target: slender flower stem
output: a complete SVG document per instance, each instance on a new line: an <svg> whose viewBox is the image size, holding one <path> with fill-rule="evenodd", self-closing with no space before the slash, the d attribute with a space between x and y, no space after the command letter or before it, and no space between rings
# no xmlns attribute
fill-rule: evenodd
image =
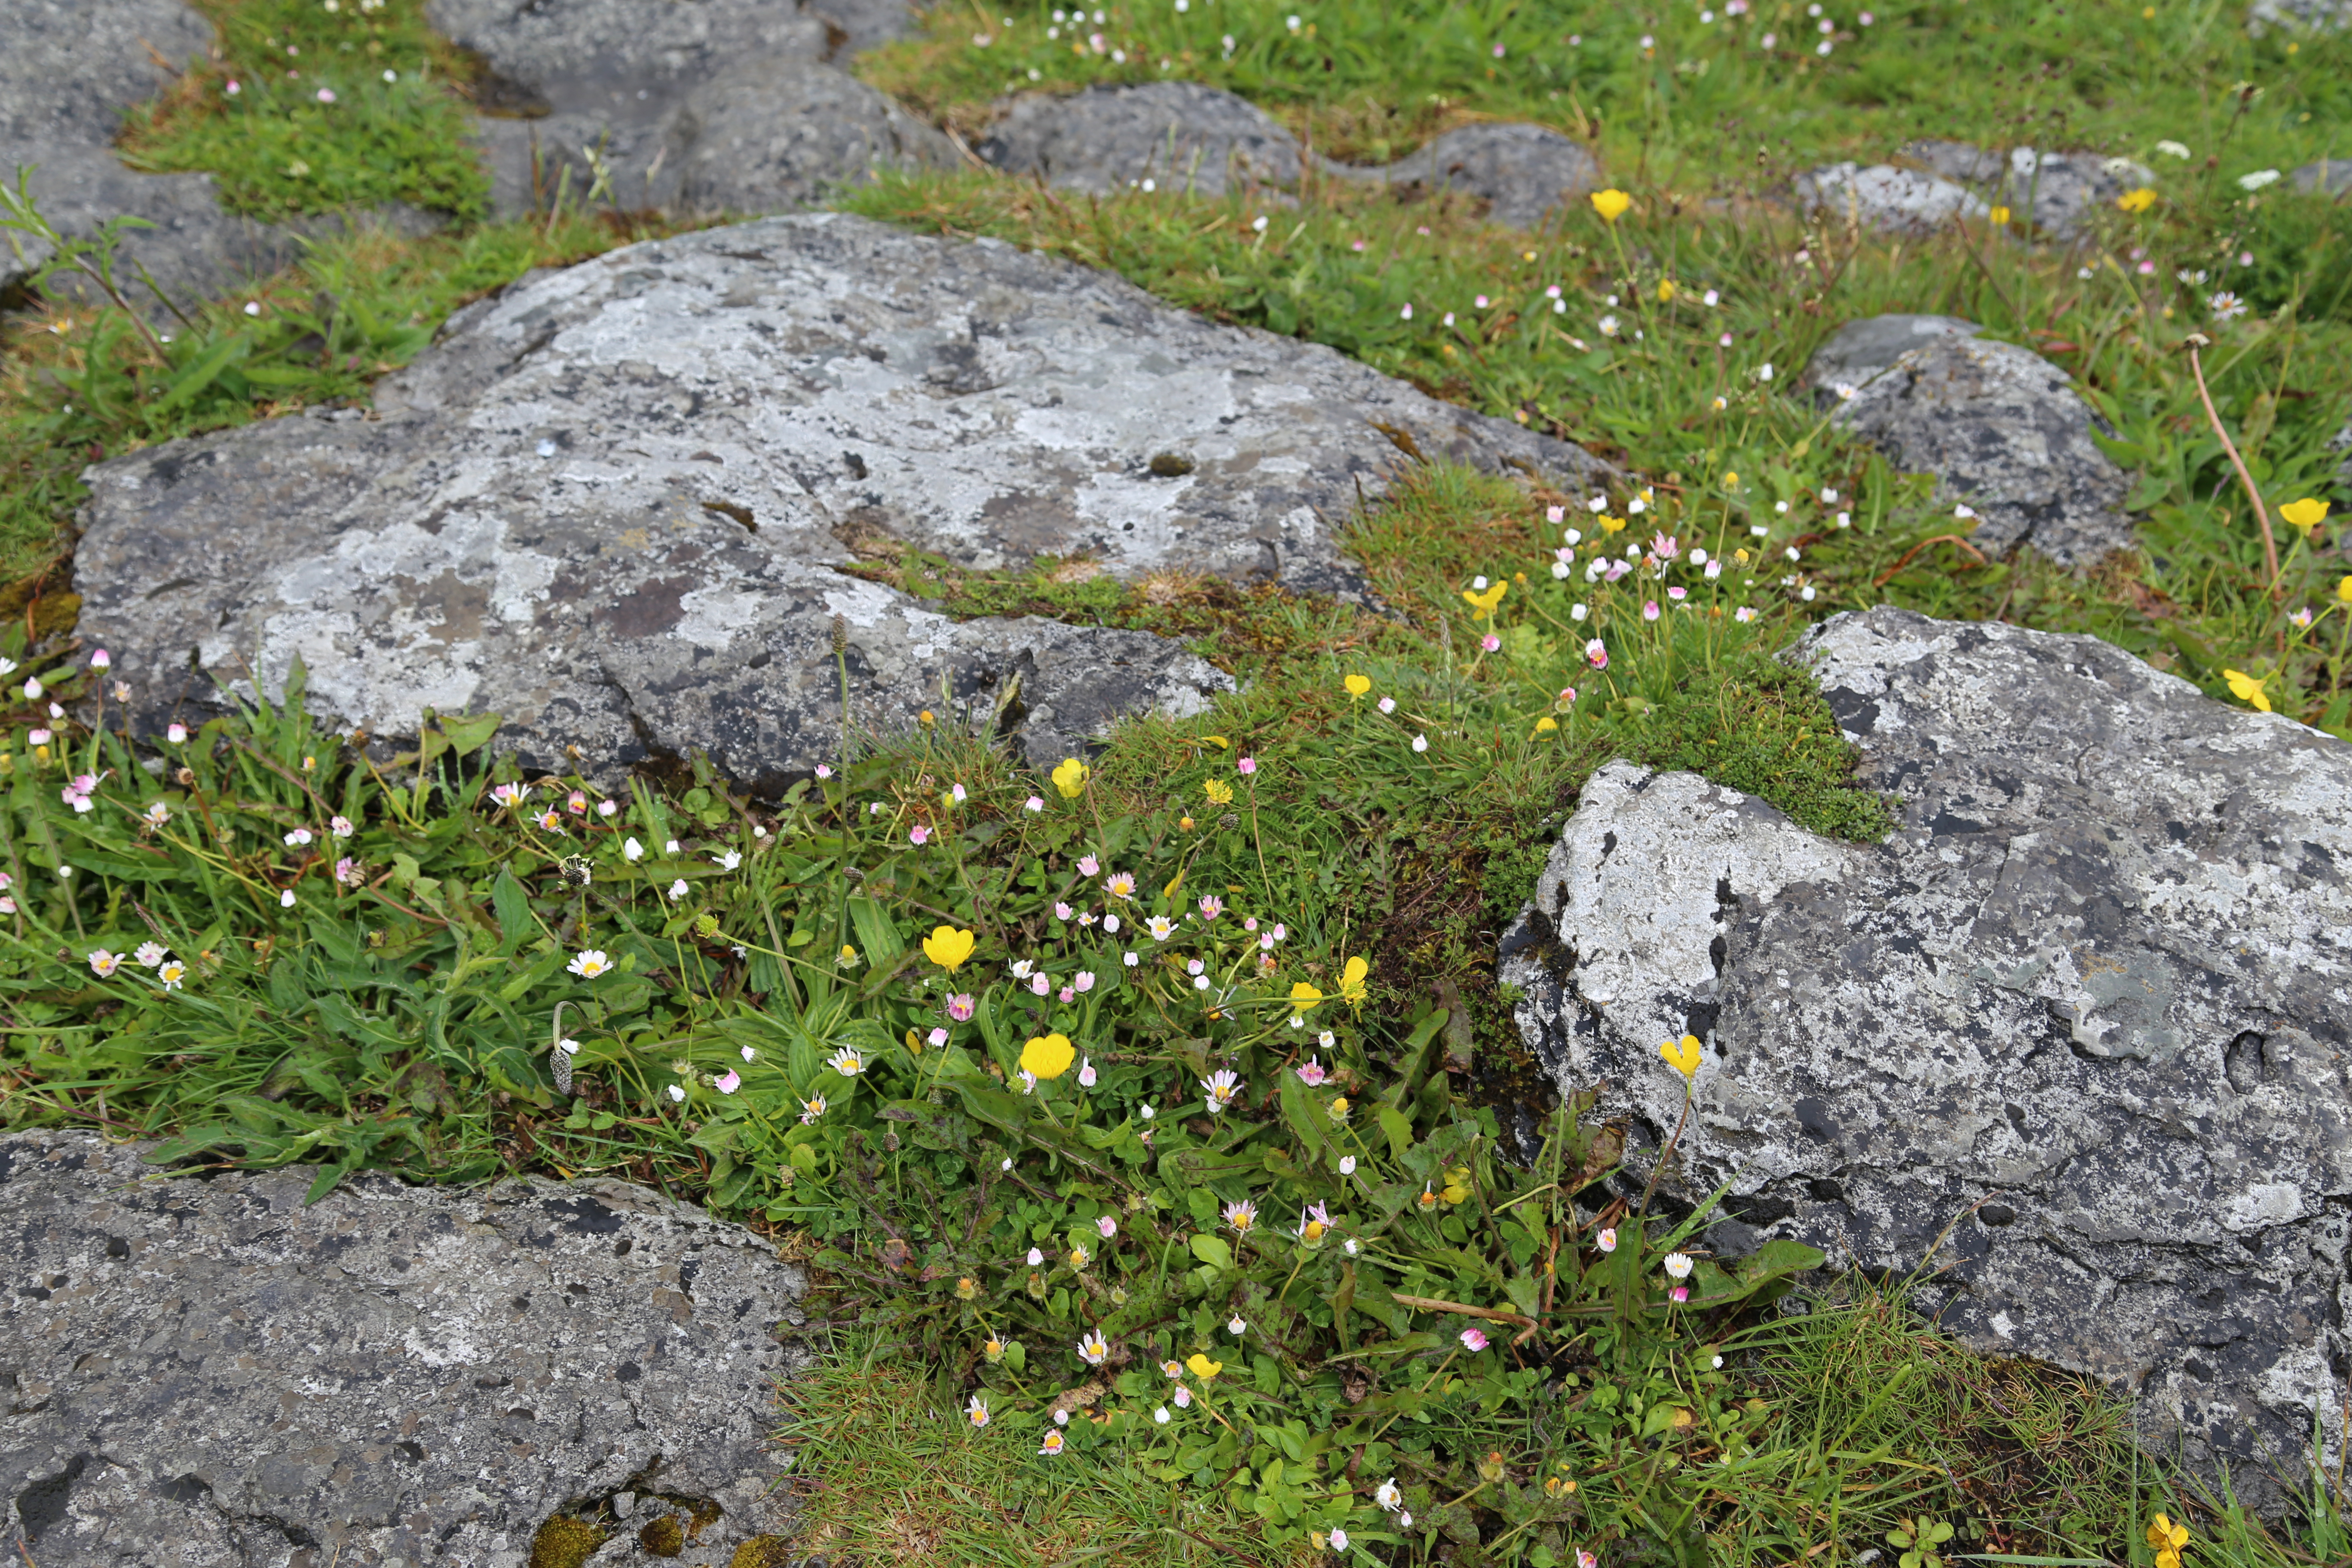
<svg viewBox="0 0 2352 1568"><path fill-rule="evenodd" d="M2279 597L2281 564L2265 504L2243 460L2219 416L2201 370L2200 334L2192 334L2187 346L2193 377L2210 423L2233 466L2259 521L2270 578L2269 590L2273 599Z"/></svg>

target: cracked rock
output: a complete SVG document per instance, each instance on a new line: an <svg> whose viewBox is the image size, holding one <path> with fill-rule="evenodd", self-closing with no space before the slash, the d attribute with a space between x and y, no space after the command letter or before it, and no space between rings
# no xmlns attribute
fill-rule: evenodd
<svg viewBox="0 0 2352 1568"><path fill-rule="evenodd" d="M1906 471L1934 474L1940 502L1966 502L1979 516L1971 538L1994 554L2028 545L2063 564L2087 564L2134 543L2130 521L2123 509L2129 480L2091 437L2114 433L2070 386L2065 373L2021 346L1974 338L1978 327L1948 318L1898 316L1847 323L1819 353L1803 377L1813 387L1856 384L1855 395L1838 403L1832 421L1879 448ZM1908 336L1916 342L1882 365L1873 364Z"/></svg>
<svg viewBox="0 0 2352 1568"><path fill-rule="evenodd" d="M1010 174L1034 174L1051 185L1097 194L1112 194L1150 179L1164 188L1221 196L1230 188L1261 184L1290 188L1298 183L1307 157L1293 134L1246 99L1192 81L1161 81L1131 86L1097 86L1067 95L1030 94L1015 99L974 149L982 159Z"/></svg>
<svg viewBox="0 0 2352 1568"><path fill-rule="evenodd" d="M2116 199L2126 192L2154 184L2153 172L2131 160L2084 153L2042 153L2032 148L2014 148L2006 156L1961 142L1925 140L1905 145L1902 154L1940 177L1961 184L1987 202L2017 209L2042 234L2064 242L2082 237L2095 214L2116 212Z"/></svg>
<svg viewBox="0 0 2352 1568"><path fill-rule="evenodd" d="M844 20L761 0L539 0L519 8L508 0L432 0L427 11L436 28L485 60L492 75L477 89L478 141L492 180L492 208L505 217L543 209L559 195L583 201L596 179L586 151L593 149L611 179L608 201L624 209L658 208L681 216L776 211L811 205L833 192L868 181L878 169L951 168L957 162L951 142L880 93L828 63L846 41L880 42L904 25L903 13L882 3L840 6Z"/></svg>
<svg viewBox="0 0 2352 1568"><path fill-rule="evenodd" d="M9 1237L11 1290L0 1302L0 1495L9 1552L50 1568L167 1563L176 1568L297 1568L303 1564L524 1566L538 1527L558 1510L594 1515L616 1492L649 1493L636 1508L711 1515L678 1564L725 1565L737 1544L783 1525L783 1456L770 1449L774 1382L801 1365L770 1331L797 1313L803 1274L750 1232L627 1183L501 1183L489 1190L411 1187L383 1174L360 1174L306 1207L315 1167L173 1178L141 1162L140 1151L77 1133L0 1136L0 1232Z"/></svg>
<svg viewBox="0 0 2352 1568"><path fill-rule="evenodd" d="M1935 175L1886 164L1866 166L1846 162L1814 169L1793 181L1798 203L1805 211L1848 221L1880 233L1923 237L1942 229L1958 217L1982 221L1990 213L1986 204L1960 184Z"/></svg>
<svg viewBox="0 0 2352 1568"><path fill-rule="evenodd" d="M1656 1046L1689 1031L1706 1041L1690 1121L1660 1190L1685 1205L1730 1183L1716 1245L1729 1251L1789 1236L1869 1270L1944 1268L1918 1298L1947 1329L1983 1352L2032 1356L2095 1375L2135 1400L2140 1437L2213 1479L2227 1464L2240 1497L2272 1517L2286 1505L2272 1474L2299 1475L2316 1417L2333 1465L2343 1443L2345 1236L2352 1204L2352 1096L2343 998L2352 984L2352 748L2280 716L2231 709L2093 638L1929 619L1883 607L1831 619L1791 652L1815 670L1843 732L1863 750L1860 783L1894 796L1902 825L1885 843L1859 847L1814 837L1761 802L1696 778L1613 763L1591 778L1503 953L1523 1036L1570 1089L1601 1084L1601 1113L1630 1124L1633 1193L1681 1110L1684 1086Z"/></svg>
<svg viewBox="0 0 2352 1568"><path fill-rule="evenodd" d="M840 720L829 621L847 619L854 723L897 730L926 708L1014 734L1034 761L1071 755L1122 712L1195 710L1230 680L1167 638L1034 619L952 621L916 597L845 574L854 552L915 548L973 568L1020 567L1050 554L1121 577L1196 572L1346 593L1355 582L1333 531L1362 496L1379 497L1402 442L1431 457L1546 472L1569 484L1599 470L1581 450L1437 402L1332 351L1171 310L1118 279L1000 244L923 238L847 216L781 217L639 245L523 282L453 317L436 346L378 388L378 410L287 418L153 447L95 467L75 566L83 634L108 646L145 730L215 710L217 682L281 693L299 658L313 710L389 738L412 731L423 708L503 714L502 742L541 766L578 760L598 775L699 745L737 779L773 784L832 755Z"/></svg>
<svg viewBox="0 0 2352 1568"><path fill-rule="evenodd" d="M1584 145L1548 128L1524 123L1480 123L1447 132L1413 153L1381 168L1326 163L1327 171L1353 179L1406 187L1459 191L1485 201L1490 221L1516 228L1538 228L1555 209L1601 188L1603 179L1598 161Z"/></svg>

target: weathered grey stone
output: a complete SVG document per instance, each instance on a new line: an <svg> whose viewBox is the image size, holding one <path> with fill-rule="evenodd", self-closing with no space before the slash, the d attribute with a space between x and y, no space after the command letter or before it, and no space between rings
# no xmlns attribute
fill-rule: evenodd
<svg viewBox="0 0 2352 1568"><path fill-rule="evenodd" d="M141 217L155 226L128 231L121 244L118 278L135 304L163 313L137 277L142 265L175 300L210 296L290 260L294 248L287 235L223 211L208 174L143 174L126 168L110 149L126 109L151 97L170 79L155 59L181 63L209 49L213 32L201 16L176 0L17 0L0 8L0 175L13 185L19 167L35 169L28 186L36 205L61 234L82 237L118 215ZM0 241L0 289L15 287L49 258L47 248L11 234ZM60 277L52 286L59 294L84 299L96 291L70 277Z"/></svg>
<svg viewBox="0 0 2352 1568"><path fill-rule="evenodd" d="M1832 618L1800 644L1845 733L1862 749L1861 783L1894 796L1902 825L1884 845L1853 846L1814 837L1761 802L1687 775L1613 763L1593 777L1546 868L1532 910L1504 942L1522 1033L1570 1087L1603 1084L1603 1111L1631 1124L1637 1183L1681 1114L1684 1085L1656 1047L1688 1031L1706 1042L1689 1118L1661 1190L1685 1204L1731 1183L1719 1247L1799 1237L1854 1265L1906 1275L1935 1257L1924 1300L1967 1343L2090 1372L2136 1396L2142 1436L2210 1475L2227 1461L2241 1496L2275 1509L2273 1470L2298 1475L2315 1415L2340 1444L2347 1340L2337 1307L2352 1203L2352 1102L2345 999L2352 974L2352 748L2281 717L2229 707L2094 638L1942 621L1883 608Z"/></svg>
<svg viewBox="0 0 2352 1568"><path fill-rule="evenodd" d="M1120 577L1178 570L1345 592L1354 581L1333 531L1362 496L1381 495L1402 438L1430 457L1537 469L1571 486L1601 470L1581 450L1434 401L1331 351L1170 310L1118 279L1000 244L925 239L857 218L831 215L765 220L634 247L526 282L459 313L436 346L378 388L378 414L293 418L159 447L96 468L75 565L84 635L105 640L149 728L254 673L274 692L301 658L315 708L387 736L413 726L421 709L499 710L525 756L602 771L701 745L739 778L772 782L832 754L838 718L828 620L849 618L856 722L894 730L920 711L971 705L974 724L1001 721L1039 760L1070 754L1121 711L1195 710L1228 679L1164 638L1029 620L951 623L911 597L841 574L852 540L893 539L978 568L1086 555ZM1163 479L1150 460L1173 451L1193 468Z"/></svg>
<svg viewBox="0 0 2352 1568"><path fill-rule="evenodd" d="M1981 221L1990 213L1986 204L1959 184L1933 175L1885 164L1864 166L1848 161L1815 169L1794 180L1795 195L1803 209L1883 233L1921 237L1937 232L1960 217Z"/></svg>
<svg viewBox="0 0 2352 1568"><path fill-rule="evenodd" d="M2352 422L2348 424L2326 443L2327 449L2342 456L2336 473L2338 481L2352 486Z"/></svg>
<svg viewBox="0 0 2352 1568"><path fill-rule="evenodd" d="M2123 510L2128 479L2092 441L2092 432L2114 434L2068 385L2065 374L2029 350L1948 332L1908 350L1833 410L1835 423L1882 449L1905 470L1937 475L1940 500L1968 504L1978 515L1973 538L1997 552L2028 544L2063 564L2086 563L2133 543L2129 520Z"/></svg>
<svg viewBox="0 0 2352 1568"><path fill-rule="evenodd" d="M953 144L872 89L824 62L846 33L820 16L757 0L551 0L518 8L506 0L433 0L427 14L456 42L481 55L494 73L477 132L491 178L493 209L508 216L587 195L596 182L587 153L593 149L610 177L609 201L624 209L657 208L686 214L769 211L807 205L835 190L867 181L877 168L952 167ZM879 9L859 13L867 30L886 26Z"/></svg>
<svg viewBox="0 0 2352 1568"><path fill-rule="evenodd" d="M1814 390L1819 399L1847 397L1891 368L1902 354L1936 338L1956 335L1972 337L1982 331L1981 326L1955 317L1927 314L1895 314L1849 321L1812 353L1801 375L1800 383Z"/></svg>
<svg viewBox="0 0 2352 1568"><path fill-rule="evenodd" d="M2352 0L2252 0L2248 8L2247 32L2259 38L2274 26L2292 32L2330 32L2342 30L2352 19Z"/></svg>
<svg viewBox="0 0 2352 1568"><path fill-rule="evenodd" d="M2116 200L2126 191L2153 184L2153 173L2131 160L2084 153L2042 153L2031 148L2016 148L2005 157L1966 142L1929 140L1907 143L1901 153L1941 178L1967 186L1987 203L2025 209L2038 233L2067 242L2081 237L2095 214L2115 210Z"/></svg>
<svg viewBox="0 0 2352 1568"><path fill-rule="evenodd" d="M37 1132L0 1137L0 1232L8 1237L10 1288L0 1303L0 1498L11 1502L0 1535L43 1568L245 1568L443 1563L523 1568L536 1529L557 1510L591 1511L619 1492L706 1503L721 1510L675 1563L727 1564L736 1544L788 1522L775 1487L787 1469L769 1443L775 1380L802 1363L771 1331L798 1321L803 1274L750 1232L623 1182L504 1183L488 1190L425 1189L363 1173L305 1207L315 1167L175 1179L89 1135ZM602 1562L646 1563L633 1546Z"/></svg>
<svg viewBox="0 0 2352 1568"><path fill-rule="evenodd" d="M1295 187L1300 179L1307 156L1293 134L1247 100L1194 81L1163 81L1133 86L1097 87L1068 95L1032 94L1014 100L974 149L983 160L1009 173L1034 175L1052 185L1096 194L1111 194L1150 180L1159 187L1219 196L1231 188L1253 185Z"/></svg>
<svg viewBox="0 0 2352 1568"><path fill-rule="evenodd" d="M1519 228L1536 228L1561 204L1574 201L1601 187L1603 180L1598 161L1583 144L1548 128L1517 122L1469 125L1444 134L1413 153L1381 168L1325 163L1326 171L1349 179L1466 193L1489 203L1488 217L1494 222Z"/></svg>
<svg viewBox="0 0 2352 1568"><path fill-rule="evenodd" d="M2307 193L2319 192L2339 196L2352 189L2352 160L2319 160L2294 169L2291 176L2292 182L2298 190Z"/></svg>

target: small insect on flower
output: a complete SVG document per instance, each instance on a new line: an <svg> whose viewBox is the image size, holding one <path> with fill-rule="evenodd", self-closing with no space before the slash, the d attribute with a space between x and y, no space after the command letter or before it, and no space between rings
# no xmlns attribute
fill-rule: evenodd
<svg viewBox="0 0 2352 1568"><path fill-rule="evenodd" d="M1078 1342L1078 1354L1087 1365L1101 1365L1108 1357L1108 1346L1099 1330L1090 1330Z"/></svg>
<svg viewBox="0 0 2352 1568"><path fill-rule="evenodd" d="M844 1046L826 1060L826 1064L845 1078L855 1078L863 1072L865 1066L862 1057L854 1047Z"/></svg>
<svg viewBox="0 0 2352 1568"><path fill-rule="evenodd" d="M1241 1200L1224 1205L1222 1212L1224 1222L1238 1234L1246 1235L1254 1228L1257 1218L1256 1205L1249 1200Z"/></svg>
<svg viewBox="0 0 2352 1568"><path fill-rule="evenodd" d="M609 971L613 966L604 950L583 950L572 959L567 966L569 972L583 978L593 979Z"/></svg>
<svg viewBox="0 0 2352 1568"><path fill-rule="evenodd" d="M1241 1082L1237 1074L1233 1069L1219 1069L1202 1082L1208 1110L1213 1114L1221 1113L1230 1106L1239 1092Z"/></svg>

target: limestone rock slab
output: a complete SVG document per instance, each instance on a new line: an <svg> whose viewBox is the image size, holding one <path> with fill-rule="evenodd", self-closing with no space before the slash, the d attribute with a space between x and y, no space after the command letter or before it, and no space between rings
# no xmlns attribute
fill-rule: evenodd
<svg viewBox="0 0 2352 1568"><path fill-rule="evenodd" d="M2142 1437L2211 1476L2226 1462L2243 1498L2275 1511L2273 1466L2297 1474L2316 1415L2334 1455L2343 1439L2345 1245L2352 1217L2352 748L2282 717L2230 708L2095 639L1945 621L1882 607L1829 620L1791 652L1815 670L1843 731L1863 750L1862 783L1894 796L1902 826L1882 845L1818 839L1761 802L1696 778L1612 763L1589 783L1504 953L1523 1035L1570 1089L1602 1084L1602 1111L1630 1124L1633 1193L1682 1110L1683 1085L1656 1046L1689 1031L1706 1041L1690 1120L1661 1190L1687 1204L1731 1182L1719 1249L1793 1236L1847 1263L1907 1276L1943 1238L1923 1303L1969 1344L2091 1372L2136 1398Z"/></svg>
<svg viewBox="0 0 2352 1568"><path fill-rule="evenodd" d="M1990 215L1987 205L1964 186L1936 175L1887 164L1864 165L1844 162L1815 169L1797 177L1792 185L1799 204L1805 211L1823 214L1833 219L1848 219L1879 233L1922 237L1935 233L1959 217L1979 222Z"/></svg>
<svg viewBox="0 0 2352 1568"><path fill-rule="evenodd" d="M2293 171L2291 178L2296 189L2307 193L2317 192L2338 196L2352 189L2352 160L2336 159L2322 159L2301 166Z"/></svg>
<svg viewBox="0 0 2352 1568"><path fill-rule="evenodd" d="M782 1457L770 1447L774 1384L800 1363L772 1331L798 1321L803 1276L751 1233L629 1184L504 1182L488 1190L427 1189L363 1173L305 1207L314 1168L175 1178L86 1134L36 1132L0 1137L0 1223L11 1281L0 1309L0 1487L7 1547L47 1568L171 1563L175 1568L321 1568L325 1563L523 1568L536 1529L557 1510L604 1511L621 1492L715 1504L720 1512L677 1563L727 1564L735 1545L782 1524Z"/></svg>
<svg viewBox="0 0 2352 1568"><path fill-rule="evenodd" d="M227 213L219 206L208 174L142 174L124 166L110 148L126 110L157 93L174 68L212 47L212 26L179 0L16 0L0 9L0 176L13 184L19 167L33 168L28 188L37 207L61 233L83 236L115 216L138 216L155 226L128 232L121 242L119 277L136 304L163 311L140 282L134 263L143 266L175 300L208 296L285 263L296 249L286 234ZM16 246L0 241L0 290L16 285L49 258L47 250L12 234ZM53 284L59 293L79 296L83 286L63 276Z"/></svg>
<svg viewBox="0 0 2352 1568"><path fill-rule="evenodd" d="M1960 141L1924 140L1905 145L1902 154L1941 178L1962 184L1988 203L2007 206L2030 218L2035 230L2053 238L2070 242L2084 236L2096 215L2115 212L2116 198L2130 190L2154 184L2153 172L2131 160L2084 153L2054 153L2021 146L2002 155Z"/></svg>
<svg viewBox="0 0 2352 1568"><path fill-rule="evenodd" d="M586 153L593 148L610 176L609 201L625 209L656 208L692 215L795 209L870 178L877 168L952 167L953 145L877 91L825 62L851 32L820 14L761 0L539 0L520 8L505 0L432 0L427 15L451 40L482 56L494 78L478 96L487 112L477 123L497 213L511 216L549 205L559 194L583 200L596 179ZM856 11L861 35L886 36L896 24L872 6Z"/></svg>
<svg viewBox="0 0 2352 1568"><path fill-rule="evenodd" d="M1346 177L1391 184L1461 191L1487 202L1490 221L1517 228L1535 228L1563 204L1571 203L1601 187L1603 180L1599 162L1586 146L1549 128L1526 123L1485 123L1462 127L1437 137L1420 150L1382 168L1326 163L1327 171Z"/></svg>
<svg viewBox="0 0 2352 1568"><path fill-rule="evenodd" d="M1844 400L1893 367L1904 353L1945 335L1972 337L1982 331L1980 325L1955 317L1929 314L1891 314L1847 321L1812 353L1800 381L1822 397Z"/></svg>
<svg viewBox="0 0 2352 1568"><path fill-rule="evenodd" d="M1969 505L1979 516L1972 538L1996 553L2028 545L2063 564L2085 564L2132 544L2131 524L2123 509L2129 480L2091 437L2114 433L2069 385L2065 373L2025 348L1943 331L1903 352L1834 409L1832 421L1883 450L1905 470L1937 475L1939 500ZM1851 324L1837 336L1856 349L1916 331L1920 318L1901 317L1892 328ZM1809 366L1806 379L1816 385L1843 372L1832 368L1817 376Z"/></svg>
<svg viewBox="0 0 2352 1568"><path fill-rule="evenodd" d="M986 162L1011 174L1034 175L1055 186L1099 195L1123 191L1150 178L1160 187L1214 196L1249 185L1296 186L1307 164L1307 154L1290 132L1245 99L1195 81L1161 81L1131 86L1097 86L1067 95L1031 94L1015 99L973 150Z"/></svg>
<svg viewBox="0 0 2352 1568"><path fill-rule="evenodd" d="M1442 404L1328 350L1172 311L1116 278L1000 244L924 238L844 215L774 218L640 245L523 282L453 317L438 343L379 387L376 414L293 417L152 448L96 467L75 565L84 635L105 640L148 728L216 702L215 681L279 690L299 658L317 709L389 737L413 727L422 708L499 711L526 758L606 771L698 744L740 779L777 781L832 754L839 717L827 626L848 620L855 723L896 729L927 708L1003 726L1039 760L1072 754L1120 711L1193 711L1230 680L1164 638L1034 620L953 623L914 598L844 574L852 541L895 540L974 567L1024 566L1038 555L1088 556L1117 576L1192 571L1346 593L1354 582L1334 531L1401 459L1384 424L1431 455L1579 481L1600 467L1580 449ZM1172 452L1192 470L1162 478L1151 459Z"/></svg>

